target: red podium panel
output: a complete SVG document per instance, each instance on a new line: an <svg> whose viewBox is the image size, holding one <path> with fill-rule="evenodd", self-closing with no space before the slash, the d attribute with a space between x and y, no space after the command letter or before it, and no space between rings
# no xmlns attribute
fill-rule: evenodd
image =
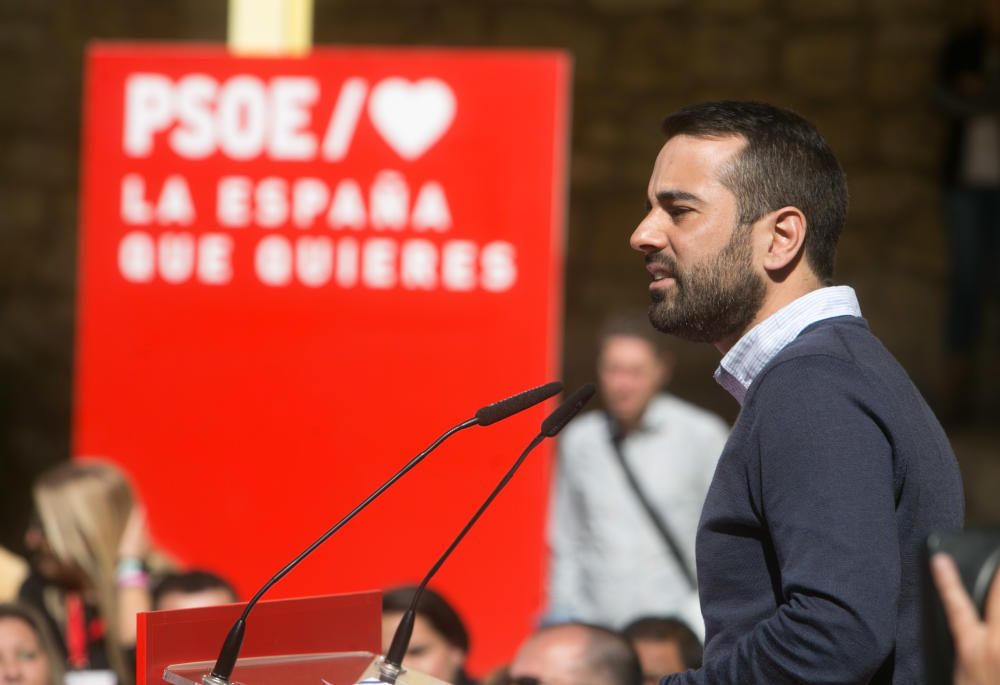
<svg viewBox="0 0 1000 685"><path fill-rule="evenodd" d="M381 595L377 591L340 595L261 601L249 616L241 658L337 652L381 652ZM181 663L215 660L227 633L246 605L241 603L212 607L140 613L138 619L137 652L137 685L160 685L165 666Z"/></svg>

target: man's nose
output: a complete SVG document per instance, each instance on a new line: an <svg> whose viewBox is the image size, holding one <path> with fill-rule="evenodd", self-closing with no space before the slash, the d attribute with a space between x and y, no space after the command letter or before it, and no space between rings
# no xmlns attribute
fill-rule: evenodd
<svg viewBox="0 0 1000 685"><path fill-rule="evenodd" d="M631 235L629 243L632 249L645 253L657 252L665 247L667 243L665 232L661 230L655 217L650 214L640 222Z"/></svg>

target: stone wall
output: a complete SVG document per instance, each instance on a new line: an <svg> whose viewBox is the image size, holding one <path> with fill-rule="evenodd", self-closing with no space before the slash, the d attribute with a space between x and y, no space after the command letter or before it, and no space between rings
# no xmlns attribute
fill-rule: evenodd
<svg viewBox="0 0 1000 685"><path fill-rule="evenodd" d="M969 14L968 3L946 3L941 0L316 0L316 44L420 44L564 48L572 52L575 64L564 358L566 382L572 386L592 376L593 331L606 313L625 307L644 307L646 278L639 257L627 248L627 236L642 215L646 180L660 142L658 124L664 114L689 101L725 97L764 99L796 109L819 125L842 160L849 177L853 205L839 260L839 278L856 286L872 326L932 399L939 394L943 356L940 343L945 251L936 177L943 128L931 101L936 55L946 31ZM68 455L75 289L76 199L83 47L91 39L224 41L226 10L223 0L3 0L0 4L0 81L7 96L0 105L0 354L0 544L17 546L27 502L26 484L37 470ZM674 385L676 391L733 418L736 406L709 379L718 354L708 346L680 345L683 362Z"/></svg>

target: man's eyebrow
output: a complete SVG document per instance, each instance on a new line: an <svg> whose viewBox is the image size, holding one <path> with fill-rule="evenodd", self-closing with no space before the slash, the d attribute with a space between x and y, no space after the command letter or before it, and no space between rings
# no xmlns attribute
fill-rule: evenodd
<svg viewBox="0 0 1000 685"><path fill-rule="evenodd" d="M681 201L688 202L696 202L701 203L702 201L700 197L692 193L679 190L663 190L656 193L656 199L661 203Z"/></svg>
<svg viewBox="0 0 1000 685"><path fill-rule="evenodd" d="M667 204L675 202L686 202L703 203L702 199L698 196L689 192L678 190L663 190L656 193L656 199L659 204ZM648 198L645 202L645 211L648 212L652 209L652 204Z"/></svg>

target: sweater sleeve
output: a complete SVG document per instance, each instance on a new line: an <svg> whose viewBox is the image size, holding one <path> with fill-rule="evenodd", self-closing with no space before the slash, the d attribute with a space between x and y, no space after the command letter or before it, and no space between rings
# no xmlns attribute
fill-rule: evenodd
<svg viewBox="0 0 1000 685"><path fill-rule="evenodd" d="M729 652L705 663L702 669L663 679L664 685L751 683L867 683L891 653L894 646L901 571L895 516L892 450L879 415L877 394L855 366L830 356L793 358L770 369L755 390L755 426L750 435L749 490L765 527L772 565L770 569L777 609L736 642Z"/></svg>

